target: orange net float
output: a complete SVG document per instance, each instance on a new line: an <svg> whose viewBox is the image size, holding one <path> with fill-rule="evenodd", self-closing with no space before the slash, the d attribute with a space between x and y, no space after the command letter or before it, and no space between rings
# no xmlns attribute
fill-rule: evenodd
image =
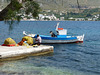
<svg viewBox="0 0 100 75"><path fill-rule="evenodd" d="M12 44L8 45L2 44L2 46L9 46L7 47L15 46L15 44Z"/></svg>

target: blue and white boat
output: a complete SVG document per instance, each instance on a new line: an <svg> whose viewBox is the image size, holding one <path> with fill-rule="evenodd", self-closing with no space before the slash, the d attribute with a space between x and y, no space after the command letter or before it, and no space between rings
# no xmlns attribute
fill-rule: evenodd
<svg viewBox="0 0 100 75"><path fill-rule="evenodd" d="M55 44L60 43L58 44L65 43L83 43L84 35L84 34L80 36L71 36L67 35L67 30L62 28L58 28L59 24L60 23L57 23L56 30L58 33L59 34L55 36L57 37L53 37L46 35L39 35L42 39L42 43L46 43L51 44L51 43ZM27 34L24 30L23 33L25 36L29 36L33 38L37 38L37 34Z"/></svg>

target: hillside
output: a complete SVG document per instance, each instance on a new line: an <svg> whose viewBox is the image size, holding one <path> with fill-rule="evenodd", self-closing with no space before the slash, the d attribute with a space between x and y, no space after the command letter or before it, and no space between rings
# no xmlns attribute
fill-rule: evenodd
<svg viewBox="0 0 100 75"><path fill-rule="evenodd" d="M2 9L6 7L9 2L10 1L4 0L0 0L0 9Z"/></svg>
<svg viewBox="0 0 100 75"><path fill-rule="evenodd" d="M35 0L33 1L37 1L40 5L42 9L47 9L56 10L54 9L61 10L70 10L78 8L77 7L77 0ZM79 0L79 2L81 9L92 8L99 8L100 6L100 1L98 0Z"/></svg>
<svg viewBox="0 0 100 75"><path fill-rule="evenodd" d="M68 10L66 11L76 10L78 6L77 4L77 0L35 0L33 1L37 1L40 5L42 9L47 9L54 10L58 9L56 10ZM81 9L94 8L100 8L100 0L79 0L79 2ZM2 8L3 6L3 8L7 5L7 1L10 1L8 0L0 0L0 8Z"/></svg>

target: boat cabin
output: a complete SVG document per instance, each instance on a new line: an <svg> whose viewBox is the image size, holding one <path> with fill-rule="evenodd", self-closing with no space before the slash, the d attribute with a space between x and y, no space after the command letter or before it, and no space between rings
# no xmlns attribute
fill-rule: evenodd
<svg viewBox="0 0 100 75"><path fill-rule="evenodd" d="M56 30L58 34L57 37L66 37L67 35L67 29L59 28L58 29L59 23L57 23Z"/></svg>

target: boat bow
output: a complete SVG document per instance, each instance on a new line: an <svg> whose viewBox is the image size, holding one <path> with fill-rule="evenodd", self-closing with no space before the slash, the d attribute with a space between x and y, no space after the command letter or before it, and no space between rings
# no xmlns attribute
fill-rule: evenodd
<svg viewBox="0 0 100 75"><path fill-rule="evenodd" d="M84 38L84 34L80 36L77 36L78 42L83 42Z"/></svg>
<svg viewBox="0 0 100 75"><path fill-rule="evenodd" d="M32 37L33 38L37 35L35 34L27 34L27 32L23 31L23 35Z"/></svg>

